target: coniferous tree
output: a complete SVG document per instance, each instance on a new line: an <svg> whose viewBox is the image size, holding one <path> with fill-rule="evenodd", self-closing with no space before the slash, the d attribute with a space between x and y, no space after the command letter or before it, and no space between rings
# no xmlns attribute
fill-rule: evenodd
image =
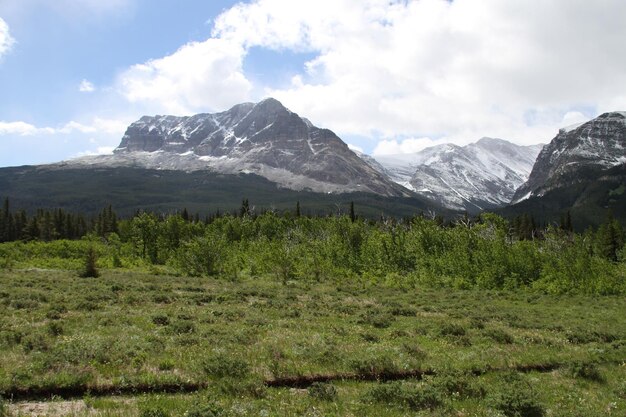
<svg viewBox="0 0 626 417"><path fill-rule="evenodd" d="M9 200L7 196L4 201L3 207L0 211L0 242L5 242L10 240L10 233L9 220L11 216L9 208Z"/></svg>
<svg viewBox="0 0 626 417"><path fill-rule="evenodd" d="M85 263L83 272L81 273L81 277L86 278L96 278L100 276L99 272L97 268L97 254L94 247L90 246L87 251L85 258Z"/></svg>
<svg viewBox="0 0 626 417"><path fill-rule="evenodd" d="M242 203L240 210L240 217L245 217L250 215L250 211L249 202L247 198L243 200Z"/></svg>
<svg viewBox="0 0 626 417"><path fill-rule="evenodd" d="M356 216L354 207L354 203L352 200L350 203L350 218L352 222L355 222L356 218Z"/></svg>
<svg viewBox="0 0 626 417"><path fill-rule="evenodd" d="M597 243L599 255L611 261L616 262L618 259L618 254L621 250L624 244L624 240L623 231L620 223L614 219L611 211L608 211L607 220L604 224L600 226L596 235L597 237Z"/></svg>

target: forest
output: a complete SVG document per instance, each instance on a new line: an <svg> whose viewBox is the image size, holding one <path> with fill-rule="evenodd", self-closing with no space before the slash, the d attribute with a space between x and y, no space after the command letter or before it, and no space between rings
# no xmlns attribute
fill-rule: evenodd
<svg viewBox="0 0 626 417"><path fill-rule="evenodd" d="M419 215L406 219L382 218L374 220L358 217L353 203L346 212L322 217L302 216L299 201L293 211L256 213L254 208L245 198L239 211L223 214L218 212L202 219L183 210L174 214L137 213L129 219L119 219L110 205L91 218L61 210L39 210L30 216L23 210L12 212L6 198L0 216L0 252L4 269L28 264L42 267L83 268L88 251L95 266L106 268L149 268L187 276L212 276L230 280L267 275L286 283L291 280L320 281L354 281L410 288L421 286L463 289L506 289L527 288L555 294L573 292L592 294L626 294L626 252L623 226L608 213L606 221L596 230L590 229L581 234L572 232L570 213L563 213L561 223L539 227L529 215L518 216L511 221L487 212L475 218L464 217L446 221L442 217Z"/></svg>

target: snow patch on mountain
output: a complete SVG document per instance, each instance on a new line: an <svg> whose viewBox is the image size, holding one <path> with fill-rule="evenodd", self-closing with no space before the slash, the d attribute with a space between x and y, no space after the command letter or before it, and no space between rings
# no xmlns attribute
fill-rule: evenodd
<svg viewBox="0 0 626 417"><path fill-rule="evenodd" d="M501 139L483 138L476 142L465 146L445 144L427 148L417 153L409 154L376 156L375 161L382 165L382 172L389 176L392 180L412 190L451 209L473 212L504 206L510 202L517 188L526 181L542 145L526 146L519 146Z"/></svg>
<svg viewBox="0 0 626 417"><path fill-rule="evenodd" d="M129 126L113 154L103 158L81 158L63 163L64 168L74 165L127 166L187 171L208 170L224 173L256 173L287 188L320 192L354 192L361 191L390 196L409 196L410 192L399 186L355 155L342 140L329 130L316 127L309 121L288 110L277 100L269 98L258 103L245 103L237 105L225 112L181 117L157 115L153 117L145 116Z"/></svg>

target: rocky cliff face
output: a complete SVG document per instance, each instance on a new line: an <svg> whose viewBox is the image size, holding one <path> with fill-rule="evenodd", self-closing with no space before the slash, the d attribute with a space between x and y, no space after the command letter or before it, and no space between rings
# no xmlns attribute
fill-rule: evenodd
<svg viewBox="0 0 626 417"><path fill-rule="evenodd" d="M384 167L385 171L394 181L407 187L437 203L451 209L473 212L504 206L510 202L517 188L527 179L537 155L543 145L519 146L501 139L482 138L478 142L461 147L453 144L445 144L427 148L417 153L408 155L389 155L376 157L377 161Z"/></svg>
<svg viewBox="0 0 626 417"><path fill-rule="evenodd" d="M557 135L540 153L527 181L516 192L512 202L516 203L531 197L543 196L549 191L572 185L579 181L586 181L584 172L596 172L614 167L619 165L626 164L626 112L605 113L594 119L579 126L561 129Z"/></svg>
<svg viewBox="0 0 626 417"><path fill-rule="evenodd" d="M363 191L389 196L401 196L409 193L361 160L345 143L330 130L316 127L310 122L285 108L279 101L270 98L256 104L250 103L239 104L227 111L214 114L200 114L189 117L164 116L144 117L130 125L113 155L85 158L75 162L80 164L118 165L191 171L205 169L226 173L256 173L290 189L307 189L318 192L346 192Z"/></svg>

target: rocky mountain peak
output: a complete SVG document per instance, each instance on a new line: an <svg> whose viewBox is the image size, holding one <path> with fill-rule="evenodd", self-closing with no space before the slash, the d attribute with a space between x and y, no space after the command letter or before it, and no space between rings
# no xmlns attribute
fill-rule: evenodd
<svg viewBox="0 0 626 417"><path fill-rule="evenodd" d="M504 206L510 202L516 189L527 179L537 155L543 145L520 146L501 139L484 137L472 144L461 146L453 144L442 144L427 148L414 154L377 156L376 160L384 169L377 168L398 183L435 202L451 209L473 212ZM371 166L378 167L370 161Z"/></svg>
<svg viewBox="0 0 626 417"><path fill-rule="evenodd" d="M308 189L320 192L345 192L362 191L393 196L410 194L406 190L391 181L357 157L338 136L329 130L319 128L288 109L276 99L268 98L258 103L244 103L236 105L224 112L181 117L171 116L145 116L129 126L113 156L96 158L102 163L139 165L153 168L191 171L207 169L225 173L255 173L288 188L297 189Z"/></svg>
<svg viewBox="0 0 626 417"><path fill-rule="evenodd" d="M564 186L576 180L576 173L587 169L602 170L626 163L626 112L610 112L602 114L596 118L580 125L560 129L556 136L540 153L527 182L516 191L513 202L518 202L532 196L538 196L544 194L552 189Z"/></svg>

